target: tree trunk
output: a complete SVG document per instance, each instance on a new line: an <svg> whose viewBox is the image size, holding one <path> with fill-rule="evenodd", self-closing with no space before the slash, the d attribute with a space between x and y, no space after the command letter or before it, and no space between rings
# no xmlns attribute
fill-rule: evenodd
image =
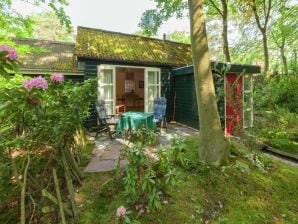
<svg viewBox="0 0 298 224"><path fill-rule="evenodd" d="M264 71L265 75L267 75L269 68L269 59L268 44L267 31L266 27L261 30L262 34L263 43L264 59Z"/></svg>
<svg viewBox="0 0 298 224"><path fill-rule="evenodd" d="M200 128L200 141L199 156L200 160L204 161L208 164L211 164L215 166L219 166L227 160L228 151L227 148L227 144L225 140L224 134L221 128L220 119L216 102L215 90L212 76L209 52L206 31L202 0L189 0L189 4L191 35L191 41L193 62L194 70L196 93L198 105Z"/></svg>
<svg viewBox="0 0 298 224"><path fill-rule="evenodd" d="M222 32L223 46L223 53L225 57L225 61L228 62L230 62L231 61L229 49L228 38L228 8L226 0L221 0L222 4L222 9L223 7L222 14L222 20L223 28Z"/></svg>
<svg viewBox="0 0 298 224"><path fill-rule="evenodd" d="M284 46L283 45L280 49L280 51L282 59L284 71L285 76L286 75L288 75L288 68L287 61L284 50Z"/></svg>

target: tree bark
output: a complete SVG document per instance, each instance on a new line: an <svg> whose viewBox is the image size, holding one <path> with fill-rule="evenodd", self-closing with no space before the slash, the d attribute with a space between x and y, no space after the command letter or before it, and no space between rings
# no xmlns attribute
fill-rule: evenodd
<svg viewBox="0 0 298 224"><path fill-rule="evenodd" d="M264 58L264 73L267 74L269 69L269 60L268 43L267 30L265 26L261 31L262 33L263 44Z"/></svg>
<svg viewBox="0 0 298 224"><path fill-rule="evenodd" d="M228 151L227 148L227 143L225 140L224 134L221 128L220 119L216 102L215 90L212 76L209 51L208 46L205 23L202 0L189 0L190 28L191 26L191 41L193 62L194 70L196 93L198 105L200 128L200 137L199 158L207 163L215 166L219 166L227 160Z"/></svg>
<svg viewBox="0 0 298 224"><path fill-rule="evenodd" d="M252 0L252 4L250 4L251 8L252 8L255 19L258 27L262 34L263 43L264 59L264 71L265 75L267 75L269 68L269 59L268 46L267 29L267 25L269 20L271 8L272 8L272 0L268 0L268 5L266 8L266 0L263 0L262 2L264 14L264 23L262 27L261 23L261 20L259 16L257 8L257 4L256 0Z"/></svg>
<svg viewBox="0 0 298 224"><path fill-rule="evenodd" d="M227 62L231 62L230 54L229 50L228 37L228 10L227 1L225 0L221 0L222 4L222 22L223 28L222 32L223 46L223 53L225 57L225 61Z"/></svg>
<svg viewBox="0 0 298 224"><path fill-rule="evenodd" d="M281 46L280 47L280 51L283 64L284 72L285 75L288 75L288 66L286 57L285 52L285 37L283 37Z"/></svg>

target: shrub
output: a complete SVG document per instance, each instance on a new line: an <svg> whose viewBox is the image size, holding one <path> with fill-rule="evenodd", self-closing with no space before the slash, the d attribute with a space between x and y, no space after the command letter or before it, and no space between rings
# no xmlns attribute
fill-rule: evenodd
<svg viewBox="0 0 298 224"><path fill-rule="evenodd" d="M255 89L255 95L254 97L256 105L258 109L269 108L273 109L279 107L287 109L291 112L298 113L298 93L297 89L298 83L298 75L289 75L287 76L277 77L273 77L256 86Z"/></svg>
<svg viewBox="0 0 298 224"><path fill-rule="evenodd" d="M0 103L1 107L0 118L0 150L9 160L9 166L11 170L11 178L15 180L14 186L19 186L18 190L23 189L27 190L18 196L14 195L0 199L5 201L0 206L1 211L8 211L17 212L9 207L19 207L20 203L25 203L22 212L22 219L27 219L31 217L37 220L41 220L49 218L58 217L50 214L54 212L59 213L58 197L59 193L63 201L69 209L64 209L65 216L74 216L76 212L74 200L74 191L73 183L80 184L84 175L79 168L80 158L80 149L84 147L83 124L84 120L88 115L90 104L94 102L96 95L96 80L88 80L83 84L75 84L71 82L63 82L60 76L60 81L41 77L31 79L18 75L10 79L1 78L0 83ZM11 214L11 219L15 221L19 215ZM60 209L60 217L63 216ZM59 220L51 220L55 223ZM19 176L23 178L18 179Z"/></svg>
<svg viewBox="0 0 298 224"><path fill-rule="evenodd" d="M132 146L126 149L126 156L129 162L129 163L126 169L126 175L124 179L125 193L128 203L133 204L139 204L143 210L147 204L148 209L160 210L162 206L161 200L162 196L165 196L168 189L176 184L176 173L171 164L168 153L162 148L150 155L146 146L150 143L156 142L154 133L148 129L140 128L129 137L132 141L133 139ZM135 138L131 136L138 136ZM149 137L150 141L148 141Z"/></svg>

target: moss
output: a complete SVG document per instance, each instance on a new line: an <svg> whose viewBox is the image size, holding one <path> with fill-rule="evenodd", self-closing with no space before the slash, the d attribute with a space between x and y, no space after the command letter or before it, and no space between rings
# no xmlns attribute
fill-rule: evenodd
<svg viewBox="0 0 298 224"><path fill-rule="evenodd" d="M124 60L124 61L156 63L175 65L184 65L192 63L190 45L144 37L113 32L88 28L78 27L77 42L75 48L75 54L81 57L91 57L101 59Z"/></svg>

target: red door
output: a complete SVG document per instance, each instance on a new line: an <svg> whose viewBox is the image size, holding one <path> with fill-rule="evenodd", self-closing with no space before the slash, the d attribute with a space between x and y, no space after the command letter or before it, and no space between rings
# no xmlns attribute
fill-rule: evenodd
<svg viewBox="0 0 298 224"><path fill-rule="evenodd" d="M225 105L225 117L226 121L225 130L226 136L234 135L235 136L239 135L243 133L243 76L242 76L238 74L226 74L225 87L225 91L226 95L225 100L226 104Z"/></svg>

